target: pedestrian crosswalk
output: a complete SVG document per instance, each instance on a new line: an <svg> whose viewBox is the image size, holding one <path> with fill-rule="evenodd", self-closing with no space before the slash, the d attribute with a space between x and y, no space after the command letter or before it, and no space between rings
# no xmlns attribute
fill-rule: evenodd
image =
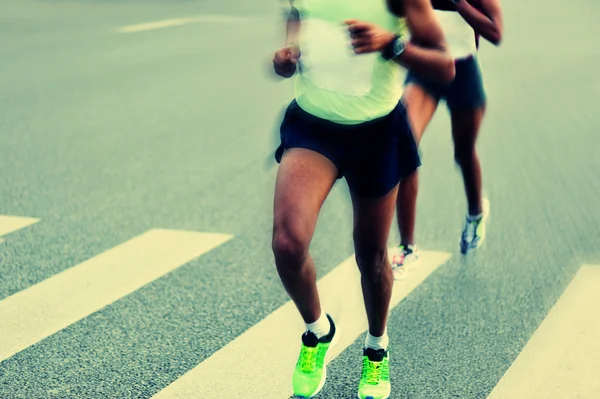
<svg viewBox="0 0 600 399"><path fill-rule="evenodd" d="M234 239L230 234L161 229L152 229L144 233L0 301L0 367L4 361L134 292L187 263ZM600 290L600 265L583 265L517 358L489 395L488 399L520 398L527 399L578 398L597 399L600 392L600 379L596 378L600 369ZM299 347L299 336L303 326L293 302L289 301L208 357L173 379L171 383L157 390L152 399L201 398L260 398L285 399L291 396L291 375ZM330 360L340 355L366 331L367 325L360 285L360 276L353 255L335 267L318 282L323 306L335 319L342 337ZM391 309L397 306L451 258L452 254L446 252L422 251L421 267L412 271L408 280L396 282L392 298ZM5 236L40 222L37 218L0 215L0 236Z"/></svg>
<svg viewBox="0 0 600 399"><path fill-rule="evenodd" d="M154 280L231 239L230 235L155 229L143 234L31 287L0 301L0 362L5 359L131 293Z"/></svg>
<svg viewBox="0 0 600 399"><path fill-rule="evenodd" d="M531 338L521 353L487 399L522 398L566 399L571 398L600 398L600 266L583 265L570 284Z"/></svg>
<svg viewBox="0 0 600 399"><path fill-rule="evenodd" d="M219 392L227 392L227 398L243 398L247 399L260 398L286 399L292 395L289 372L297 359L299 347L299 334L304 327L291 300L154 397L156 399L171 399L219 397ZM360 275L353 255L317 282L323 307L334 319L340 335L340 340L334 348L330 359L334 358L355 341L368 328L361 292ZM423 252L422 257L422 267L411 274L411 279L395 284L390 307L394 307L429 276L434 271L448 260L451 255L443 252ZM266 346L267 350L256 350Z"/></svg>

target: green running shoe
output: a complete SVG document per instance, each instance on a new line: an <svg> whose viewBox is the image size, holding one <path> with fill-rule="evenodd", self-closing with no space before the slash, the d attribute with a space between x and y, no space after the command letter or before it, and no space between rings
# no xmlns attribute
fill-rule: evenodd
<svg viewBox="0 0 600 399"><path fill-rule="evenodd" d="M391 393L391 387L389 371L389 352L382 349L376 350L367 347L363 352L363 368L358 390L358 399L388 399Z"/></svg>
<svg viewBox="0 0 600 399"><path fill-rule="evenodd" d="M307 332L302 335L302 344L300 354L293 375L293 381L292 381L294 393L298 398L312 398L320 392L324 385L326 378L326 357L331 347L334 346L337 340L337 335L335 325L331 317L327 315L331 327L329 333L319 339L313 332Z"/></svg>

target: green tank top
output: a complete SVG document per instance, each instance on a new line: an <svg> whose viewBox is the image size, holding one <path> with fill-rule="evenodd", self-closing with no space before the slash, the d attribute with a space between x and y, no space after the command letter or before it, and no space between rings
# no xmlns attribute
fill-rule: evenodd
<svg viewBox="0 0 600 399"><path fill-rule="evenodd" d="M343 20L354 19L374 23L387 30L402 35L407 31L404 20L395 16L389 11L385 0L295 0L294 5L300 12L301 20L299 72L296 76L294 87L296 100L299 106L307 112L317 117L341 124L357 124L379 118L388 114L395 108L402 94L401 75L400 66L393 61L385 61L379 53L355 55L351 48L349 31Z"/></svg>

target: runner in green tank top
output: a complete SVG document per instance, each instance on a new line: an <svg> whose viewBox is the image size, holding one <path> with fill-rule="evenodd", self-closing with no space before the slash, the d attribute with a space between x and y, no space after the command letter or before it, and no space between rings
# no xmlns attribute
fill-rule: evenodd
<svg viewBox="0 0 600 399"><path fill-rule="evenodd" d="M368 332L362 355L362 372L358 390L358 398L385 399L391 395L387 325L387 317L393 284L393 275L387 252L388 236L393 217L399 181L414 172L420 164L416 144L400 99L402 93L399 64L442 82L450 82L455 74L453 60L446 51L444 37L428 0L295 0L289 13L285 46L275 53L273 61L275 72L286 79L296 75L294 84L295 98L289 106L281 124L281 143L275 155L280 165L276 181L272 243L277 270L283 284L306 324L306 332L302 335L300 354L292 376L293 391L297 397L314 397L325 385L327 356L340 335L332 317L321 308L316 283L316 269L308 250L322 205L336 181L344 176L349 187L354 211L354 245L368 321ZM350 397L350 393L339 393L336 397ZM411 41L406 40L406 32L410 33Z"/></svg>

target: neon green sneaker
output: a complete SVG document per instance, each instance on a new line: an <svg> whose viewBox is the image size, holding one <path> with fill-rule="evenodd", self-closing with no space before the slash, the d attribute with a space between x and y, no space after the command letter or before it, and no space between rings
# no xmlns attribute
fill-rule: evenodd
<svg viewBox="0 0 600 399"><path fill-rule="evenodd" d="M391 386L389 372L389 352L382 349L376 350L369 348L363 350L363 368L358 390L358 399L388 399L391 393Z"/></svg>
<svg viewBox="0 0 600 399"><path fill-rule="evenodd" d="M334 346L337 339L337 335L335 325L329 314L327 317L331 326L330 331L327 335L318 339L316 335L311 332L307 332L302 335L302 344L300 354L293 375L292 381L294 393L298 398L312 398L320 392L324 385L326 378L326 356L330 348Z"/></svg>

